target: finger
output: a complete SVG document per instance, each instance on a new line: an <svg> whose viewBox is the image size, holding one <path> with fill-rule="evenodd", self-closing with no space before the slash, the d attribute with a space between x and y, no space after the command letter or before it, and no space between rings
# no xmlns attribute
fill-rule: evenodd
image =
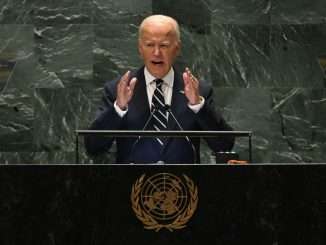
<svg viewBox="0 0 326 245"><path fill-rule="evenodd" d="M183 74L183 78L184 80L187 84L190 83L191 83L191 78L190 74L188 70L186 70Z"/></svg>
<svg viewBox="0 0 326 245"><path fill-rule="evenodd" d="M185 84L187 84L189 79L187 72L184 72L183 75L183 79Z"/></svg>
<svg viewBox="0 0 326 245"><path fill-rule="evenodd" d="M131 79L129 85L130 90L132 93L137 82L137 78L135 77Z"/></svg>
<svg viewBox="0 0 326 245"><path fill-rule="evenodd" d="M189 78L189 81L193 82L197 82L197 79L192 73L188 67L186 67L185 71L187 74Z"/></svg>
<svg viewBox="0 0 326 245"><path fill-rule="evenodd" d="M128 83L130 72L130 70L129 70L121 77L120 82L121 83Z"/></svg>
<svg viewBox="0 0 326 245"><path fill-rule="evenodd" d="M186 69L185 69L189 77L192 77L192 75L191 71L187 66Z"/></svg>
<svg viewBox="0 0 326 245"><path fill-rule="evenodd" d="M198 87L199 83L199 80L194 76L193 75L191 79L193 86Z"/></svg>
<svg viewBox="0 0 326 245"><path fill-rule="evenodd" d="M187 72L184 72L183 75L184 85L184 89L185 91L189 91L190 83L191 85L190 77L189 77Z"/></svg>
<svg viewBox="0 0 326 245"><path fill-rule="evenodd" d="M199 83L199 80L193 75L189 69L188 68L189 79L190 83L194 86L197 87Z"/></svg>

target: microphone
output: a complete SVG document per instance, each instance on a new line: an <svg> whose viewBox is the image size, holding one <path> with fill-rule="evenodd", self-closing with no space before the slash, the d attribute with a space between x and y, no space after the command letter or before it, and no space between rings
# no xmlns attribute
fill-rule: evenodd
<svg viewBox="0 0 326 245"><path fill-rule="evenodd" d="M157 110L157 109L153 103L152 106L150 114L143 127L141 130L142 131L144 131L148 126L148 125L152 119L154 114ZM134 142L131 147L130 154L130 158L131 158L134 152L136 146L139 142L142 137L140 136L138 136L138 137ZM130 160L131 164L132 163L134 162Z"/></svg>
<svg viewBox="0 0 326 245"><path fill-rule="evenodd" d="M170 105L166 104L165 105L165 109L172 117L181 131L184 131L183 127L181 125L175 116L171 109ZM187 141L191 148L193 152L193 156L195 164L197 163L197 155L196 150L192 142L189 138L188 136L185 136L186 141Z"/></svg>

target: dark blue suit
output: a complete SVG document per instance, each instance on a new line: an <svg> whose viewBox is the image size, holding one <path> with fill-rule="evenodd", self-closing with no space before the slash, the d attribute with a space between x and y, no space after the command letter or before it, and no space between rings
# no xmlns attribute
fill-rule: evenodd
<svg viewBox="0 0 326 245"><path fill-rule="evenodd" d="M103 105L99 109L95 120L89 129L100 130L142 130L146 122L150 116L150 111L146 89L146 84L144 76L144 68L142 68L130 76L132 77L136 76L138 81L135 86L133 96L128 105L128 112L122 119L116 112L113 105L116 99L116 85L119 80L112 81L105 84L103 101ZM117 163L154 163L161 160L167 163L194 163L194 156L199 156L200 148L200 138L190 138L197 154L194 154L191 144L183 138L168 138L162 150L152 138L142 138L135 144L136 138L132 137L130 138L117 138ZM175 72L174 84L173 89L171 107L172 112L181 124L184 130L211 130L228 131L233 129L225 122L220 113L215 111L213 102L212 89L200 82L200 93L205 99L205 103L203 107L196 115L187 105L188 101L184 94L184 83L182 78L182 74ZM91 155L96 155L107 151L111 146L114 138L108 138L96 136L88 136L84 138L87 152ZM207 143L213 151L229 151L233 148L234 137L220 137L218 138L206 138ZM170 114L168 122L168 130L180 130L177 124Z"/></svg>

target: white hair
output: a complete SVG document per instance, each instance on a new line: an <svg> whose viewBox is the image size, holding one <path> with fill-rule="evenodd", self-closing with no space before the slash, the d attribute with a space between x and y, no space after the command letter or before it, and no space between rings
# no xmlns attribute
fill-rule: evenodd
<svg viewBox="0 0 326 245"><path fill-rule="evenodd" d="M143 30L146 24L154 21L159 22L169 23L172 24L177 40L180 41L180 30L178 22L173 18L165 15L152 15L145 18L140 25L138 34L140 39L142 35Z"/></svg>

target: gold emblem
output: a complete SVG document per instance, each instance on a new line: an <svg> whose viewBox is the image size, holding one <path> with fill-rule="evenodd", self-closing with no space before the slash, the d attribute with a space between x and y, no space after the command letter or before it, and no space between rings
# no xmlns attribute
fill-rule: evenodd
<svg viewBox="0 0 326 245"><path fill-rule="evenodd" d="M193 181L185 175L183 175L184 182L181 178L169 173L160 173L145 179L145 174L138 178L132 187L131 198L132 207L138 219L144 224L144 228L147 229L158 231L163 228L165 228L171 231L184 228L196 210L198 202L198 191Z"/></svg>

